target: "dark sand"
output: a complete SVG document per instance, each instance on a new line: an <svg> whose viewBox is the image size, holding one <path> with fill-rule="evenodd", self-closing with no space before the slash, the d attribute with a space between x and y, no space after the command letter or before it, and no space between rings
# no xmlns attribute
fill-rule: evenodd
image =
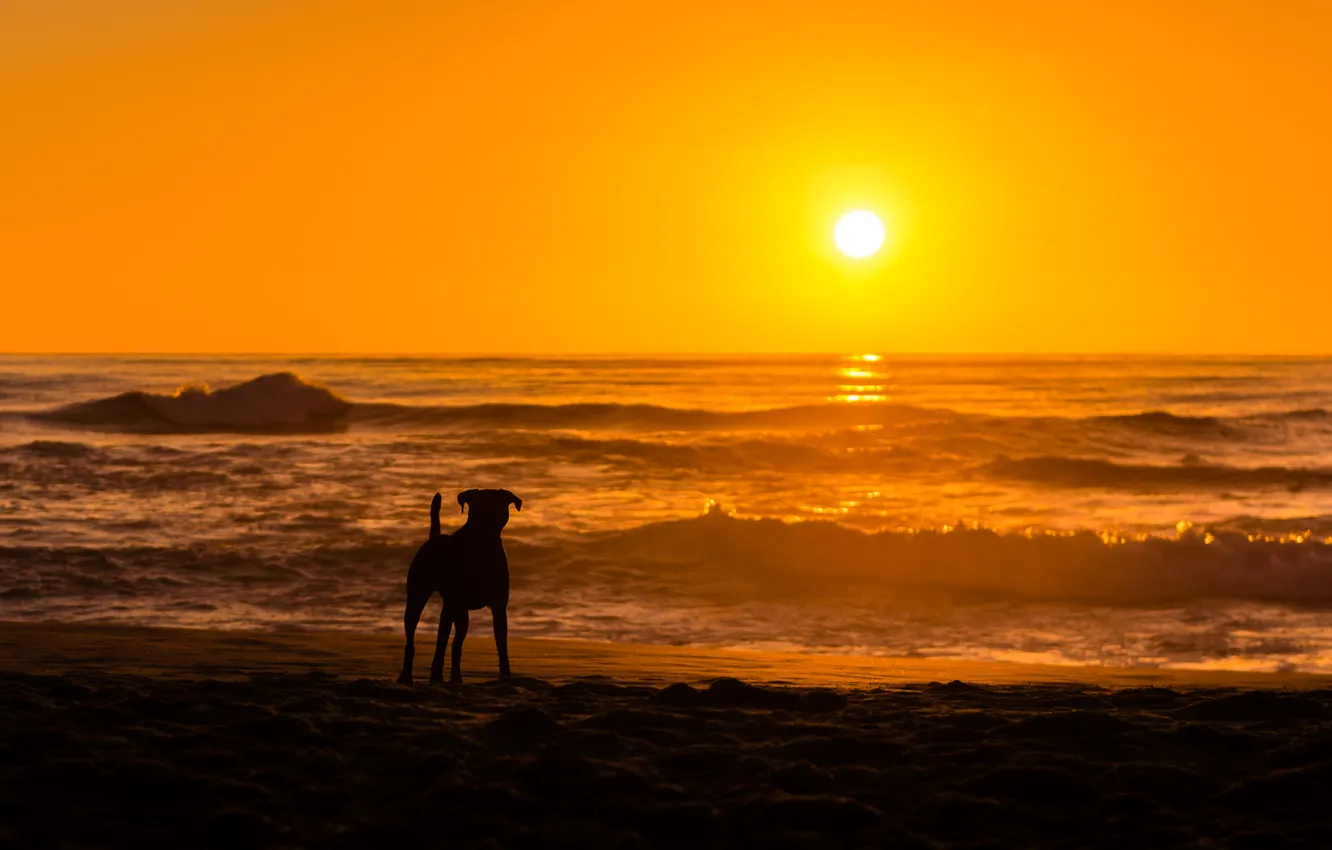
<svg viewBox="0 0 1332 850"><path fill-rule="evenodd" d="M1332 697L1327 679L1313 676L1143 671L938 662L915 659L846 659L551 641L513 641L515 680L495 682L493 645L479 634L470 640L463 687L393 685L401 643L385 636L238 633L0 624L0 847L474 846L1055 847L1328 847L1332 845ZM417 675L425 675L430 648L421 647Z"/></svg>

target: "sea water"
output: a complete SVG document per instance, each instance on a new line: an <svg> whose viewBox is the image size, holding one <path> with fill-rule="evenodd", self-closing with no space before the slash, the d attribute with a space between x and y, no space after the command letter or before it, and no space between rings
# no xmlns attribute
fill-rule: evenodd
<svg viewBox="0 0 1332 850"><path fill-rule="evenodd" d="M428 532L430 497L445 493L445 525L462 523L452 497L465 488L503 486L524 499L505 532L514 583L509 623L516 635L805 651L1128 665L1332 671L1332 361L1315 359L1104 357L911 357L852 354L820 356L372 357L0 357L0 618L239 628L399 630L407 561Z"/></svg>

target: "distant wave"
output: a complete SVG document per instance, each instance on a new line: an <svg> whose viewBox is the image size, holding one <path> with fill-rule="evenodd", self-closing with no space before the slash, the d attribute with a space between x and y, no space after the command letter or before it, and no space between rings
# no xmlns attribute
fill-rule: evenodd
<svg viewBox="0 0 1332 850"><path fill-rule="evenodd" d="M1311 408L1307 409L1300 409L1283 412L1275 414L1269 414L1249 418L1264 418L1298 420L1326 420L1329 416L1329 412L1321 408Z"/></svg>
<svg viewBox="0 0 1332 850"><path fill-rule="evenodd" d="M1142 413L1093 417L1090 421L1121 426L1128 428L1169 433L1188 433L1225 428L1225 420L1217 417L1201 417L1178 415L1163 411L1147 411Z"/></svg>
<svg viewBox="0 0 1332 850"><path fill-rule="evenodd" d="M1161 411L1083 418L997 416L883 402L834 402L763 409L733 411L608 402L557 404L492 403L465 405L417 405L351 402L324 388L286 372L266 375L218 391L189 385L169 396L137 391L25 415L39 421L89 429L153 433L226 432L279 433L315 433L341 430L349 426L373 429L480 430L760 431L801 431L880 427L914 428L918 435L964 433L967 440L1019 434L1028 438L1100 439L1110 432L1144 433L1168 441L1241 439L1275 423L1291 423L1291 427L1323 428L1329 412L1316 408L1228 418L1184 416Z"/></svg>
<svg viewBox="0 0 1332 850"><path fill-rule="evenodd" d="M939 454L941 438L911 445L870 445L851 452L839 441L786 440L777 435L715 442L681 444L632 438L602 439L534 433L526 436L505 435L465 441L465 450L483 456L557 459L578 464L738 473L768 470L803 472L875 471L890 474L942 474L965 478L974 476L1035 484L1050 488L1090 488L1166 492L1170 491L1280 488L1294 492L1332 487L1332 470L1274 466L1248 468L1206 463L1195 455L1186 456L1179 465L1124 464L1105 460L1058 456L1011 458L1003 454L983 464Z"/></svg>
<svg viewBox="0 0 1332 850"><path fill-rule="evenodd" d="M1132 429L1171 434L1196 434L1209 431L1229 431L1249 425L1267 422L1298 421L1320 421L1328 418L1328 411L1321 408L1310 408L1254 414L1239 417L1191 416L1175 414L1164 411L1146 411L1141 413L1092 417L1090 421L1119 426Z"/></svg>
<svg viewBox="0 0 1332 850"><path fill-rule="evenodd" d="M383 446L385 457L414 458L413 462L437 457L443 445L459 457L484 459L495 469L497 464L520 464L509 472L522 475L522 463L568 463L587 468L612 469L661 481L677 476L712 475L874 473L895 480L990 480L1033 485L1042 490L1095 489L1143 493L1248 492L1279 489L1290 492L1332 490L1332 469L1279 466L1242 467L1211 463L1195 455L1186 455L1176 464L1124 463L1095 458L1046 455L1012 457L992 450L992 443L933 433L926 439L850 445L846 434L788 436L774 433L680 440L652 439L628 434L603 438L575 434L478 428L477 432L452 436L444 443L431 438L401 439ZM0 449L0 473L14 463L23 463L23 478L46 486L96 481L101 486L159 486L159 478L139 481L172 448L165 446L113 454L83 443L40 440ZM240 445L223 452L172 457L173 469L250 476L264 471L266 462L284 463L260 445ZM279 427L271 422L261 430L267 433L309 433L317 429L307 423ZM279 488L290 485L280 478L270 481L261 474L249 483ZM191 430L152 420L147 428L177 432Z"/></svg>
<svg viewBox="0 0 1332 850"><path fill-rule="evenodd" d="M604 439L536 432L524 433L507 432L502 434L481 433L459 442L459 449L469 455L481 457L539 459L630 470L665 470L720 473L742 473L766 470L809 472L863 471L874 468L892 472L907 471L926 459L908 447L874 446L849 454L843 445L824 446L819 439L803 440L772 435L689 442L674 442L627 437Z"/></svg>
<svg viewBox="0 0 1332 850"><path fill-rule="evenodd" d="M148 433L231 432L254 433L317 433L341 430L353 405L326 389L306 382L294 374L285 372L261 376L234 386L214 391L205 386L187 385L170 396L136 391L100 400L71 404L48 411L29 414L35 420L94 429Z"/></svg>
<svg viewBox="0 0 1332 850"><path fill-rule="evenodd" d="M1233 439L1255 425L1286 422L1322 422L1330 417L1323 409L1305 409L1236 417L1194 417L1159 411L1081 418L998 416L884 402L839 402L739 411L730 411L605 402L601 403L545 404L497 403L448 406L415 406L391 404L357 404L351 421L370 427L411 426L449 428L481 427L536 430L561 429L682 430L763 430L836 429L863 426L913 426L975 430L995 424L1034 431L1086 432L1091 425L1099 433L1108 427L1124 431L1187 439Z"/></svg>
<svg viewBox="0 0 1332 850"><path fill-rule="evenodd" d="M1170 490L1174 489L1280 487L1292 490L1332 486L1332 470L1295 468L1280 466L1242 468L1193 462L1173 466L1158 465L1120 464L1102 460L1049 456L1016 459L1002 457L981 467L981 472L998 478L1037 483L1047 486L1076 488L1087 487L1146 490Z"/></svg>
<svg viewBox="0 0 1332 850"><path fill-rule="evenodd" d="M964 417L956 412L889 404L823 404L745 411L725 411L669 407L648 404L586 403L551 405L489 403L475 405L420 407L386 404L356 405L355 422L371 425L408 425L450 427L487 427L543 430L565 428L573 429L608 428L648 430L666 430L835 428Z"/></svg>

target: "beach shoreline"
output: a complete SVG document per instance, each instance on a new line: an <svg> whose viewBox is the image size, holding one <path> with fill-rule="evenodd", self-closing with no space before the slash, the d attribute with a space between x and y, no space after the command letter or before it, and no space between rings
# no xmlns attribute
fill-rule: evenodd
<svg viewBox="0 0 1332 850"><path fill-rule="evenodd" d="M871 688L956 680L987 685L1059 684L1077 683L1104 688L1160 687L1183 688L1311 689L1332 687L1332 676L1323 674L1031 664L1017 662L813 654L531 638L510 640L515 674L560 683L596 675L627 684L661 687L674 682L705 683L720 677L799 687ZM38 674L100 672L192 678L235 678L252 674L307 673L313 671L342 678L395 679L401 663L402 636L345 632L218 630L111 625L0 621L0 670ZM463 669L466 681L481 682L497 678L497 662L491 637L485 631L469 636ZM434 645L433 628L423 628L417 637L416 682L425 682Z"/></svg>

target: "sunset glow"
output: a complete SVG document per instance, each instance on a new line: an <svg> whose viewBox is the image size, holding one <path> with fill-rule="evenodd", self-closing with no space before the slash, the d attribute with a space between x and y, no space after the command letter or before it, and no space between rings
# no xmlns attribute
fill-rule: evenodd
<svg viewBox="0 0 1332 850"><path fill-rule="evenodd" d="M1332 4L1295 2L1285 14L1251 2L1066 4L1039 0L954 7L892 1L678 3L656 9L597 0L507 6L356 0L202 0L190 3L13 3L0 16L0 108L9 119L0 139L0 348L11 351L680 352L1319 352L1328 346L1320 325L1288 322L1290 304L1313 316L1332 310L1326 151L1332 149ZM888 231L878 254L841 253L831 234L850 210L874 211ZM1165 300L1189 312L1150 308Z"/></svg>

